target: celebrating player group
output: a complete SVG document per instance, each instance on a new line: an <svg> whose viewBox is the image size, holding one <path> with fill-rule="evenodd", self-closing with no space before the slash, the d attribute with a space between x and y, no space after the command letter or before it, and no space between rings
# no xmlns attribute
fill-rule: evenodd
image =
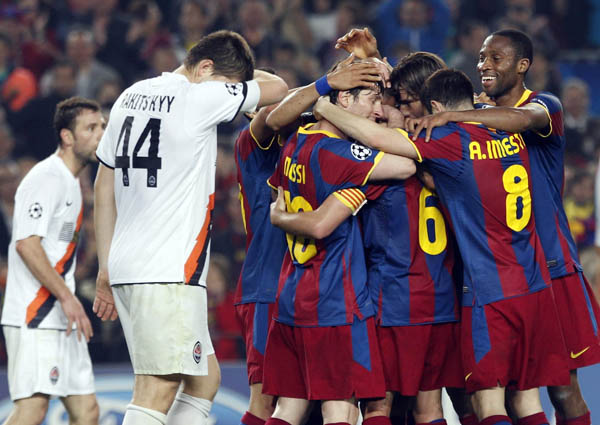
<svg viewBox="0 0 600 425"><path fill-rule="evenodd" d="M577 369L600 362L599 307L584 276L562 204L564 136L562 106L553 93L528 91L523 83L533 57L531 39L517 30L493 32L483 43L477 66L485 93L475 97L472 84L464 73L448 68L440 57L428 52L410 53L393 68L379 54L376 41L367 29L353 29L335 45L351 54L314 83L290 90L276 72L257 70L247 41L232 31L218 31L202 38L175 71L132 84L114 103L106 129L97 103L76 97L58 105L56 123L59 151L33 168L17 191L3 324L9 356L9 387L15 406L6 424L38 424L45 418L49 396L61 396L73 424L96 424L99 417L86 341L92 335L90 323L74 293L75 252L83 211L77 174L94 158L100 162L95 185L94 214L99 267L93 311L104 321L120 317L135 375L133 398L124 416L124 425L205 425L220 381L220 370L208 332L206 291L214 200L218 123L232 121L241 111L250 121L234 143L242 212L247 235L247 252L235 296L236 313L242 325L251 397L243 425L357 424L360 408L364 425L445 424L441 389L446 388L462 424L549 424L540 404L538 388L546 385L560 425L590 425L590 413L578 385Z"/></svg>

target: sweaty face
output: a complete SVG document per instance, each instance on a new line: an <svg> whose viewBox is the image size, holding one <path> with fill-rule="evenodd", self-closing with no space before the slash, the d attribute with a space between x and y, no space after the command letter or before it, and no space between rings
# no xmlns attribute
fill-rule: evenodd
<svg viewBox="0 0 600 425"><path fill-rule="evenodd" d="M383 117L383 111L381 103L382 99L382 95L378 89L366 89L360 91L358 95L352 100L347 108L348 111L365 118L375 121Z"/></svg>
<svg viewBox="0 0 600 425"><path fill-rule="evenodd" d="M489 97L500 97L518 84L519 74L517 67L518 63L515 51L508 38L501 36L489 36L484 42L480 51L477 69L481 77L481 82L484 90Z"/></svg>
<svg viewBox="0 0 600 425"><path fill-rule="evenodd" d="M95 151L104 132L106 123L101 113L90 110L85 110L77 116L75 127L73 131L74 140L73 150L77 158L84 163L91 162L96 162Z"/></svg>

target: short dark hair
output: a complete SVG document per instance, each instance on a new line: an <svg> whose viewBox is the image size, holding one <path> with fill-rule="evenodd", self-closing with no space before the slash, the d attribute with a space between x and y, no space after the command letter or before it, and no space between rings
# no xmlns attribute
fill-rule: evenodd
<svg viewBox="0 0 600 425"><path fill-rule="evenodd" d="M533 61L533 44L531 39L528 35L521 31L513 29L505 29L494 32L490 35L495 36L501 36L507 38L510 42L515 52L517 60L524 58L529 59L531 65Z"/></svg>
<svg viewBox="0 0 600 425"><path fill-rule="evenodd" d="M435 71L447 68L446 63L438 56L432 53L426 52L414 52L403 57L394 68L390 76L390 80L392 87L398 99L400 89L404 89L410 96L418 98L422 87L427 78L432 75Z"/></svg>
<svg viewBox="0 0 600 425"><path fill-rule="evenodd" d="M427 109L429 113L432 113L431 101L434 100L439 102L449 109L453 109L465 102L473 103L473 86L471 82L464 72L454 69L442 69L433 73L425 82L420 93L420 99L422 103Z"/></svg>
<svg viewBox="0 0 600 425"><path fill-rule="evenodd" d="M90 110L94 112L97 112L101 110L99 103L94 100L87 99L82 97L72 97L62 101L57 104L53 122L56 137L59 145L61 145L62 141L60 135L61 130L65 128L74 131L76 123L76 118L85 110Z"/></svg>
<svg viewBox="0 0 600 425"><path fill-rule="evenodd" d="M190 70L202 60L209 59L213 61L213 69L215 74L244 81L251 80L253 76L255 63L253 55L246 41L242 36L235 32L227 30L220 30L207 35L201 38L199 42L191 48L184 60L184 65L187 70Z"/></svg>

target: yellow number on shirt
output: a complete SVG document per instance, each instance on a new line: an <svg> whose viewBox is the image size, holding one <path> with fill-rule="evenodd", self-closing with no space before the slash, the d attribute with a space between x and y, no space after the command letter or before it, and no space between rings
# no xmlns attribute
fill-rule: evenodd
<svg viewBox="0 0 600 425"><path fill-rule="evenodd" d="M419 196L419 245L424 252L430 255L437 255L444 251L447 245L447 238L445 222L441 212L436 206L427 206L427 200L431 197L438 197L425 187L423 187ZM429 232L430 226L427 225L433 221L433 232Z"/></svg>
<svg viewBox="0 0 600 425"><path fill-rule="evenodd" d="M507 193L506 200L506 219L508 227L516 232L520 231L526 227L530 220L531 214L531 196L529 188L527 171L522 165L514 164L505 170L502 178L504 188Z"/></svg>
<svg viewBox="0 0 600 425"><path fill-rule="evenodd" d="M289 250L293 260L302 265L316 255L317 251L314 239L308 238L302 236L286 233L286 237ZM290 200L291 196L289 191L284 191L286 205L289 212L312 211L313 209L309 202L301 196L297 196Z"/></svg>

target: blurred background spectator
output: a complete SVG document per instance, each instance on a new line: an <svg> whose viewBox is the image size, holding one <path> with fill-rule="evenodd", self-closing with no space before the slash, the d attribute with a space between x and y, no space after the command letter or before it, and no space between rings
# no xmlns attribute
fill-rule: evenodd
<svg viewBox="0 0 600 425"><path fill-rule="evenodd" d="M54 152L56 143L51 120L57 101L76 94L98 99L106 115L124 87L140 79L156 76L177 67L188 49L202 36L223 27L241 32L253 48L259 66L274 68L292 87L313 82L346 53L334 50L334 41L351 28L368 26L377 38L381 53L393 63L410 51L425 50L440 54L451 66L465 71L478 92L481 88L476 68L480 45L489 32L502 28L519 28L531 34L535 44L535 57L527 79L529 89L548 90L560 96L564 106L567 143L565 206L590 280L600 295L600 272L594 280L596 257L591 249L593 229L597 229L593 203L593 176L597 169L600 133L600 0L500 0L492 3L475 0L271 0L0 0L0 289L6 274L6 251L10 237L14 191L23 175L39 160ZM245 239L231 146L245 119L239 118L233 123L221 126L219 133L217 188L211 240L213 255L208 281L211 328L219 357L228 359L244 356L230 299L244 258ZM119 323L98 322L91 313L96 267L92 207L92 183L96 173L94 167L81 179L86 211L77 268L78 288L93 321L96 334L90 345L94 362L129 360Z"/></svg>

